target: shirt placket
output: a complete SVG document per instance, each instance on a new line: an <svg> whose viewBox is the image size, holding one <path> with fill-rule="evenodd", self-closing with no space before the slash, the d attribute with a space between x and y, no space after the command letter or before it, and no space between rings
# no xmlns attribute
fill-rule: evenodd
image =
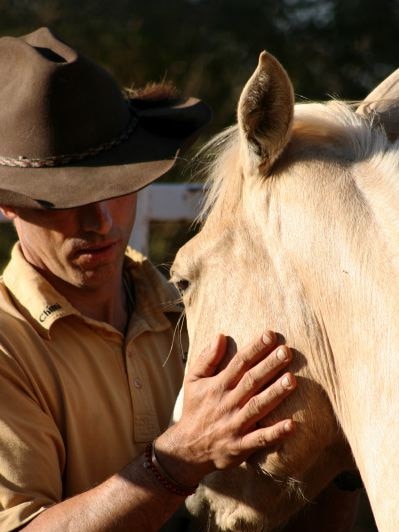
<svg viewBox="0 0 399 532"><path fill-rule="evenodd" d="M125 357L126 355L126 365L133 412L134 428L134 440L139 443L150 442L160 434L160 428L156 413L155 406L150 384L145 374L142 359L145 354L139 347L137 339L134 346L132 341L126 348Z"/></svg>

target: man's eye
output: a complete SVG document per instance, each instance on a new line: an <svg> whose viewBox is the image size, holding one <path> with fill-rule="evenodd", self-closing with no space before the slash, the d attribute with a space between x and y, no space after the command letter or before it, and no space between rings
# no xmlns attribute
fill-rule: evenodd
<svg viewBox="0 0 399 532"><path fill-rule="evenodd" d="M181 295L183 296L185 292L189 287L190 284L188 280L186 279L182 279L176 282L175 283L175 284Z"/></svg>

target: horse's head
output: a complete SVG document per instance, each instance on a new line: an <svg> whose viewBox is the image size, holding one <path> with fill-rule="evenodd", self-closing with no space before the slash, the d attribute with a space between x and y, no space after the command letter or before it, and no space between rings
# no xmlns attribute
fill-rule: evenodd
<svg viewBox="0 0 399 532"><path fill-rule="evenodd" d="M292 85L282 66L270 55L262 53L257 69L243 90L238 107L238 124L211 141L203 154L213 153L201 231L179 251L172 269L172 279L183 292L190 340L189 362L219 331L230 336L230 354L264 329L273 329L295 350L294 365L299 384L297 392L277 410L273 417L293 416L297 423L297 435L286 440L271 454L260 453L247 464L231 472L211 474L188 504L194 512L206 514L221 530L269 530L281 523L325 486L342 470L352 466L352 456L341 428L347 437L352 420L345 403L352 393L351 344L367 330L368 334L377 327L369 309L380 302L384 272L374 267L385 245L377 237L372 202L377 206L382 200L376 193L370 201L370 164L381 176L392 140L398 133L398 113L387 95L396 88L396 77L384 84L358 108L339 102L294 105ZM354 332L351 313L359 317L359 330ZM385 96L383 109L379 112L374 102ZM364 292L364 299L359 302L359 290Z"/></svg>

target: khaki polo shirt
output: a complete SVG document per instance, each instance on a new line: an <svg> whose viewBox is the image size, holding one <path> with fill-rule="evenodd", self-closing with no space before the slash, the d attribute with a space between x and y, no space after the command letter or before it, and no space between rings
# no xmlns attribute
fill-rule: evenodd
<svg viewBox="0 0 399 532"><path fill-rule="evenodd" d="M126 338L110 325L87 318L81 314L62 296L24 259L20 247L16 244L9 264L0 280L0 532L7 532L28 522L46 507L90 488L121 469L142 451L146 443L161 433L168 425L176 396L182 380L183 371L180 342L170 322L176 323L181 308L176 304L177 294L156 269L136 251L128 250L125 267L132 277L135 289L135 309L130 322Z"/></svg>

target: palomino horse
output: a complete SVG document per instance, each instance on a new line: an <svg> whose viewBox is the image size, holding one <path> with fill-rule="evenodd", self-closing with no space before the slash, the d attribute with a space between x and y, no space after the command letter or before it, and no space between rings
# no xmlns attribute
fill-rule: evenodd
<svg viewBox="0 0 399 532"><path fill-rule="evenodd" d="M399 315L399 142L399 70L394 73L357 106L337 101L294 105L293 90L287 74L275 58L264 52L254 73L243 90L238 107L238 123L209 143L206 153L213 155L209 170L208 192L201 231L179 251L172 269L172 279L183 292L190 342L189 360L221 331L231 337L231 353L265 328L280 332L281 340L294 347L294 366L299 382L298 391L277 410L276 417L291 415L297 420L297 432L270 455L259 453L252 462L230 471L210 474L188 502L190 510L207 518L206 530L261 531L274 529L315 496L340 472L353 466L352 455L363 480L380 532L399 531L399 326L395 317Z"/></svg>

